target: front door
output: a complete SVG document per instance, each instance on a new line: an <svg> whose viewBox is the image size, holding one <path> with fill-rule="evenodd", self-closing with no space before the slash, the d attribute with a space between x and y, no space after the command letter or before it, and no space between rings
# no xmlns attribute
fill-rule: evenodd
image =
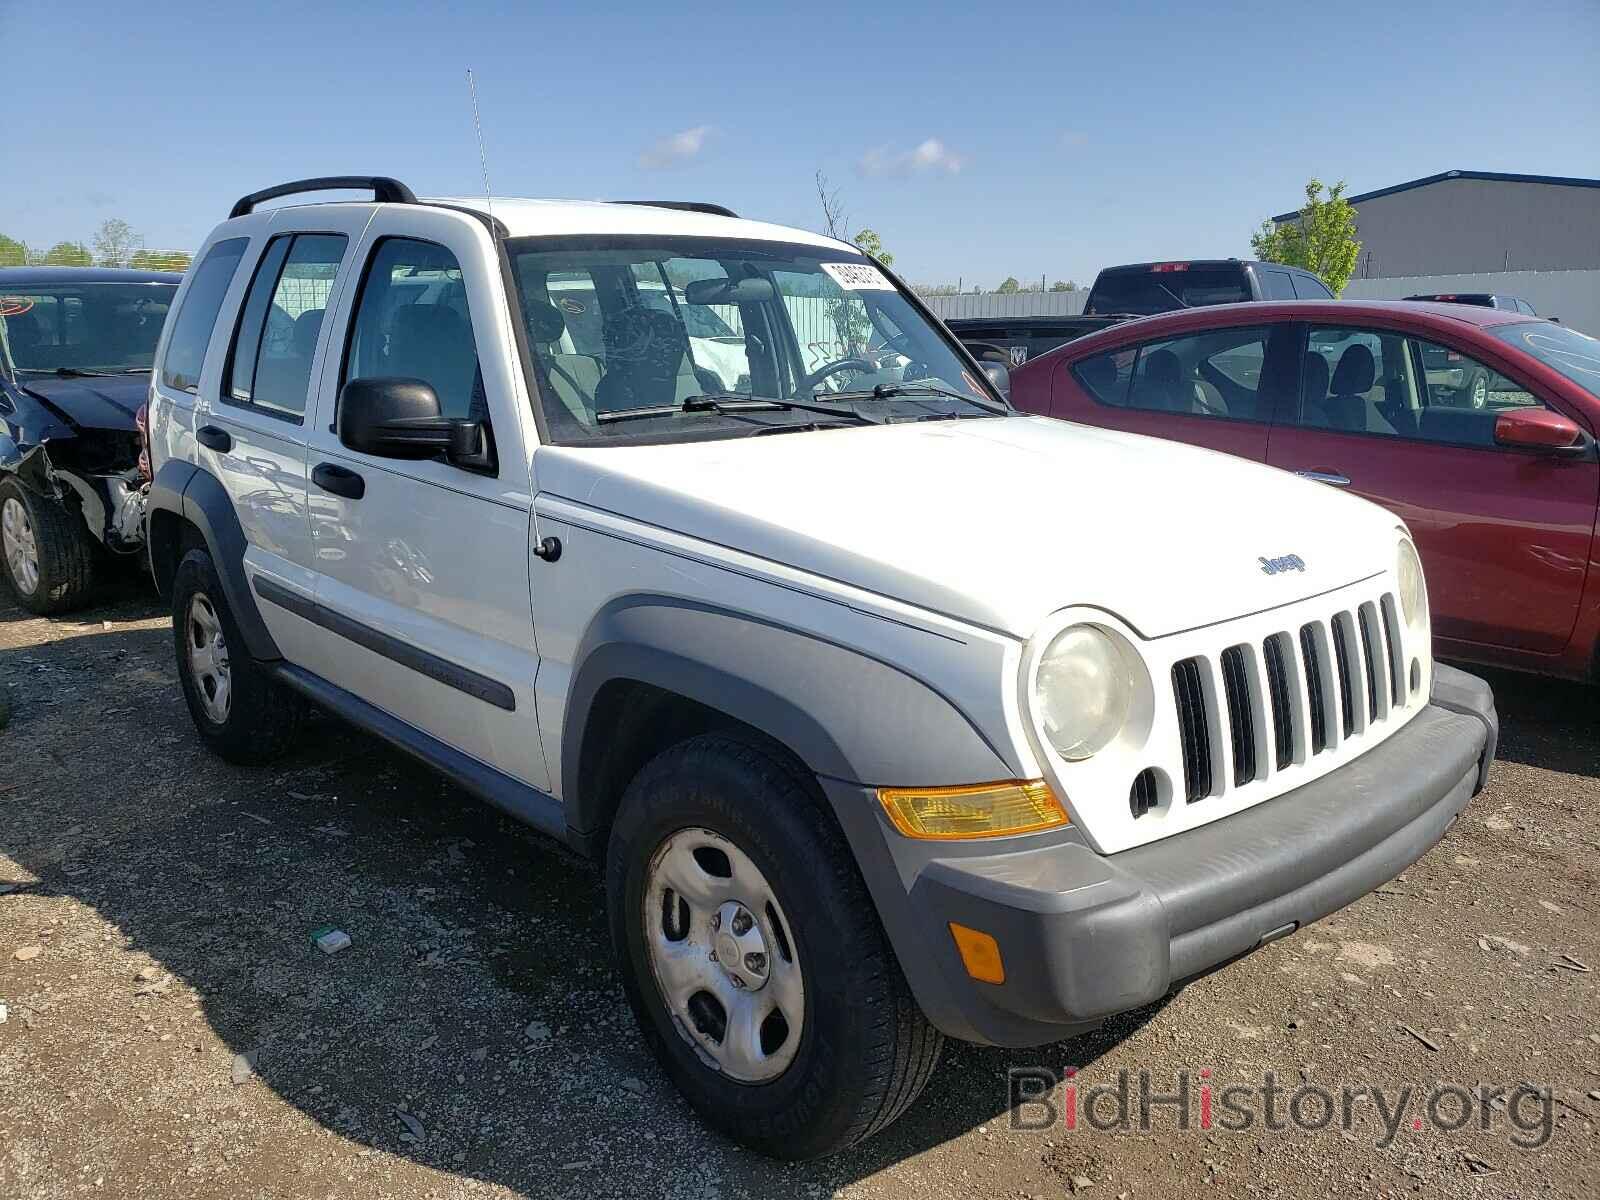
<svg viewBox="0 0 1600 1200"><path fill-rule="evenodd" d="M1495 415L1510 406L1553 405L1533 389L1462 352L1393 330L1315 324L1308 329L1298 404L1287 405L1269 438L1269 463L1349 490L1391 509L1410 526L1424 563L1435 635L1469 656L1477 645L1544 655L1565 648L1576 621L1590 549L1600 471L1592 458L1564 459L1501 447L1494 440Z"/></svg>
<svg viewBox="0 0 1600 1200"><path fill-rule="evenodd" d="M420 207L386 215L382 232L370 231L359 249L360 277L340 327L342 354L331 354L322 376L319 415L308 444L310 527L317 577L320 654L309 666L331 682L455 748L541 791L550 786L537 729L533 689L539 660L534 640L529 571L530 512L529 465L517 412L500 297L484 269L462 270L490 260L460 215ZM403 377L427 381L438 395L444 416L483 421L495 446L495 467L474 471L439 460L412 461L362 454L343 445L336 432L338 392L345 381L372 377Z"/></svg>

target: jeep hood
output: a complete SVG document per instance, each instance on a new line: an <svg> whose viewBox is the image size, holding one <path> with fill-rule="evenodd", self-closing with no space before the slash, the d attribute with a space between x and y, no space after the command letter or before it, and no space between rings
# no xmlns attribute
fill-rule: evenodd
<svg viewBox="0 0 1600 1200"><path fill-rule="evenodd" d="M1077 604L1098 607L1119 616L1145 637L1157 637L1294 602L1382 572L1394 565L1396 518L1368 502L1245 460L1180 444L1037 417L1021 416L831 430L659 446L540 449L534 463L541 492L778 563L1025 639L1054 611ZM1268 574L1261 560L1291 557L1305 564Z"/></svg>

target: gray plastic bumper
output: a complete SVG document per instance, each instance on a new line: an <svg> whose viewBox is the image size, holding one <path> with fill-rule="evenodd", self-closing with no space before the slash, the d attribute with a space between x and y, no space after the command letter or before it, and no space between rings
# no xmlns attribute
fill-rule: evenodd
<svg viewBox="0 0 1600 1200"><path fill-rule="evenodd" d="M957 855L945 846L898 837L886 824L870 791L824 780L846 826L901 964L920 1003L933 1022L955 1038L1013 1046L1042 1044L1092 1026L1110 1015L1155 1001L1179 984L1337 910L1399 874L1440 839L1485 781L1499 731L1491 692L1481 679L1437 665L1431 702L1401 732L1328 776L1236 815L1158 842L1105 857L1066 832L1043 845L1038 838L1018 839L1003 851L965 842ZM960 964L947 927L952 920L988 932L1000 943L1007 977L999 986L972 981Z"/></svg>

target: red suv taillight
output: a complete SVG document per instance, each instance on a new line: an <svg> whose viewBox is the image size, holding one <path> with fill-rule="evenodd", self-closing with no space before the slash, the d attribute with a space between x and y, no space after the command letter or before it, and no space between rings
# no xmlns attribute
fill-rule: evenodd
<svg viewBox="0 0 1600 1200"><path fill-rule="evenodd" d="M140 442L140 449L137 462L137 466L141 479L147 483L152 482L153 477L150 453L149 426L149 404L142 404L136 411L135 420Z"/></svg>

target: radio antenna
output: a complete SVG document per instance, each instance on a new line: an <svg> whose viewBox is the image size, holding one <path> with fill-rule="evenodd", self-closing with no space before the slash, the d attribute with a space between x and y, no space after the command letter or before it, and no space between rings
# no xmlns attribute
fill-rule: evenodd
<svg viewBox="0 0 1600 1200"><path fill-rule="evenodd" d="M486 204L491 221L493 224L492 200L483 139L474 75L472 69L467 68L466 77L469 89L475 133L479 154Z"/></svg>

